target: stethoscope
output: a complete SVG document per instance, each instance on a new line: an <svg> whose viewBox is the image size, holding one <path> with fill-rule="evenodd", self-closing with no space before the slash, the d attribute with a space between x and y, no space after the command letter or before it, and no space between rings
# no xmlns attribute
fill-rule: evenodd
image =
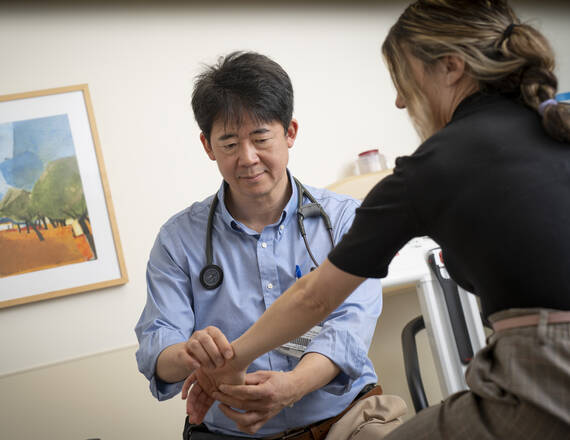
<svg viewBox="0 0 570 440"><path fill-rule="evenodd" d="M311 270L319 266L314 256L311 251L307 238L304 226L304 219L310 217L321 216L323 219L327 228L332 247L334 247L333 230L329 217L323 208L310 193L297 179L293 177L297 190L298 195L297 216L297 223L306 248L309 255L315 266ZM218 204L218 198L216 194L212 201L207 222L206 241L206 266L200 271L200 282L205 289L212 290L217 288L223 282L223 271L221 267L213 263L213 247L212 242L213 220L216 208ZM303 197L307 197L311 203L303 205Z"/></svg>

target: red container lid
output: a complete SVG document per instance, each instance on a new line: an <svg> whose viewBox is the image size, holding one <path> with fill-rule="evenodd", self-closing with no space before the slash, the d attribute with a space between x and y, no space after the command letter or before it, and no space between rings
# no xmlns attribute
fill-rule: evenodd
<svg viewBox="0 0 570 440"><path fill-rule="evenodd" d="M377 149L373 149L369 150L362 152L358 154L359 157L371 154L375 154L379 153L379 150Z"/></svg>

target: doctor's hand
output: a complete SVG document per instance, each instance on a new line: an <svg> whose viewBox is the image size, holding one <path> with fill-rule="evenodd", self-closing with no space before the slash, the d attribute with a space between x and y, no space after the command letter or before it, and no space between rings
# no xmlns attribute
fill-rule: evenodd
<svg viewBox="0 0 570 440"><path fill-rule="evenodd" d="M297 396L298 389L293 380L293 372L259 371L245 375L245 385L230 385L226 384L219 386L219 391L213 392L212 397L222 402L218 407L225 415L236 423L239 430L253 435L269 420L279 413L284 408L291 405L303 396Z"/></svg>
<svg viewBox="0 0 570 440"><path fill-rule="evenodd" d="M211 326L204 329L194 332L187 341L174 344L167 347L160 353L156 363L156 375L163 381L170 383L174 383L182 381L195 370L203 366L214 368L218 365L223 365L225 361L235 356L233 349L222 332L216 327Z"/></svg>
<svg viewBox="0 0 570 440"><path fill-rule="evenodd" d="M223 366L214 369L204 368L200 368L194 371L184 382L182 390L182 399L186 399L186 411L189 417L189 421L194 424L198 424L202 422L207 412L214 402L213 394L218 390L221 384L242 385L245 381L245 369L237 369L235 362L228 360Z"/></svg>
<svg viewBox="0 0 570 440"><path fill-rule="evenodd" d="M209 326L201 330L194 332L185 344L185 351L189 358L187 363L194 369L202 367L212 369L223 366L226 360L232 358L234 354L232 347L223 333L217 327Z"/></svg>

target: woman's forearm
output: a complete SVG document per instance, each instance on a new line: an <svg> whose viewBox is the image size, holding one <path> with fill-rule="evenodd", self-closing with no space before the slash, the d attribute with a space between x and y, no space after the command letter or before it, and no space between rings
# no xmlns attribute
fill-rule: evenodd
<svg viewBox="0 0 570 440"><path fill-rule="evenodd" d="M239 338L232 342L235 355L233 361L238 368L245 368L257 357L305 333L314 325L323 320L343 302L357 286L366 279L345 273L337 268L327 259L319 268L303 277L296 282L268 308L258 321Z"/></svg>

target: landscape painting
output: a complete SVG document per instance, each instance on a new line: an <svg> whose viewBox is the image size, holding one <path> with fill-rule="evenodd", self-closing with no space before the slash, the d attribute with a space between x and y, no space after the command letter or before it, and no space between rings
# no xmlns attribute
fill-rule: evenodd
<svg viewBox="0 0 570 440"><path fill-rule="evenodd" d="M127 276L92 109L91 100L86 84L34 92L0 96L0 308L12 306L127 283Z"/></svg>
<svg viewBox="0 0 570 440"><path fill-rule="evenodd" d="M69 264L75 264L95 259L97 254L89 221L89 217L78 167L68 118L67 114L21 121L17 121L0 124L0 277Z"/></svg>

